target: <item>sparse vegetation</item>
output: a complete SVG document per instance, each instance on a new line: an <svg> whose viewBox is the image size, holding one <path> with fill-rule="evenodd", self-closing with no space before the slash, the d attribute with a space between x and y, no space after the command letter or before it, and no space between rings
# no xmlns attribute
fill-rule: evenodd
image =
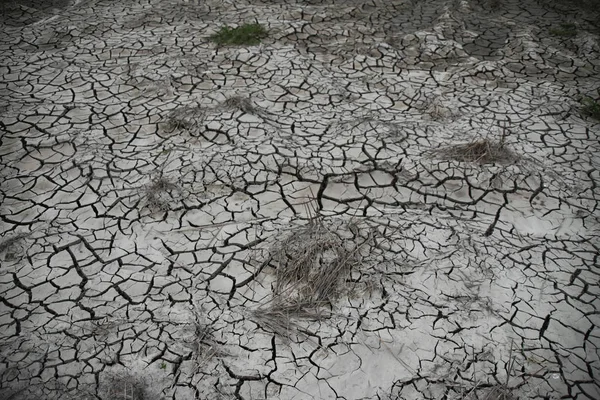
<svg viewBox="0 0 600 400"><path fill-rule="evenodd" d="M209 361L215 357L226 355L214 339L214 327L206 323L204 315L200 312L200 307L194 304L192 325L193 331L190 339L185 340L191 344L194 354L194 359L196 363L196 368L200 369L204 365Z"/></svg>
<svg viewBox="0 0 600 400"><path fill-rule="evenodd" d="M170 112L167 118L167 130L172 131L178 129L184 129L188 130L192 129L198 125L198 121L202 118L203 114L201 109L197 107L180 107Z"/></svg>
<svg viewBox="0 0 600 400"><path fill-rule="evenodd" d="M130 322L126 319L118 318L111 316L106 316L103 318L90 321L90 325L89 332L96 337L101 340L105 340L117 327L122 326Z"/></svg>
<svg viewBox="0 0 600 400"><path fill-rule="evenodd" d="M506 377L504 381L493 385L487 384L475 384L474 386L463 391L459 398L462 400L516 400L520 398L516 392L518 388L528 381L531 377L536 375L546 368L543 367L536 372L526 377L522 375L516 376L515 374L517 361L516 358L516 349L513 342L511 341L508 361L506 364ZM521 384L511 385L511 378L517 378L521 380Z"/></svg>
<svg viewBox="0 0 600 400"><path fill-rule="evenodd" d="M490 8L495 10L496 9L500 8L501 4L502 6L502 1L500 0L489 0L488 5L489 3Z"/></svg>
<svg viewBox="0 0 600 400"><path fill-rule="evenodd" d="M332 313L326 307L331 306L342 294L350 292L345 286L353 269L362 262L360 251L368 239L361 243L343 238L326 225L323 219L311 214L308 224L292 233L271 251L271 262L276 268L275 280L272 298L253 311L252 316L255 321L266 328L287 338L299 332L298 320L320 320L331 317Z"/></svg>
<svg viewBox="0 0 600 400"><path fill-rule="evenodd" d="M513 389L505 385L496 385L481 391L484 392L472 399L493 400L518 400L517 396L513 393Z"/></svg>
<svg viewBox="0 0 600 400"><path fill-rule="evenodd" d="M215 34L211 36L211 40L221 46L225 46L254 45L259 44L261 40L267 36L267 30L261 25L256 23L254 24L245 24L235 28L224 26Z"/></svg>
<svg viewBox="0 0 600 400"><path fill-rule="evenodd" d="M320 308L320 304L310 303L312 302L298 300L282 301L282 297L275 297L272 302L267 303L252 311L252 318L262 327L285 338L289 338L300 335L301 328L298 323L301 320L318 321L330 317L331 313Z"/></svg>
<svg viewBox="0 0 600 400"><path fill-rule="evenodd" d="M275 296L294 297L302 302L316 305L334 300L340 293L340 283L346 279L353 267L359 263L358 251L356 247L347 248L344 240L328 229L320 218L311 218L308 225L293 234L283 241L275 251L274 260L277 264L277 279L275 287Z"/></svg>
<svg viewBox="0 0 600 400"><path fill-rule="evenodd" d="M581 100L582 108L582 113L595 119L600 120L600 103L589 97L586 97Z"/></svg>
<svg viewBox="0 0 600 400"><path fill-rule="evenodd" d="M145 188L145 194L147 206L153 209L164 211L169 210L173 199L172 192L180 192L179 186L161 175L150 182Z"/></svg>
<svg viewBox="0 0 600 400"><path fill-rule="evenodd" d="M141 379L131 374L124 373L121 375L110 375L108 381L105 385L106 396L105 398L113 400L146 400L145 384Z"/></svg>
<svg viewBox="0 0 600 400"><path fill-rule="evenodd" d="M555 36L564 37L572 37L577 35L577 27L575 24L571 23L563 23L556 27L550 29L550 33Z"/></svg>
<svg viewBox="0 0 600 400"><path fill-rule="evenodd" d="M221 103L223 107L227 109L234 109L239 110L245 113L251 114L256 112L256 109L249 98L238 96L228 98L225 102Z"/></svg>
<svg viewBox="0 0 600 400"><path fill-rule="evenodd" d="M454 112L448 107L443 104L438 97L426 104L425 112L435 121L441 121L455 116L455 112Z"/></svg>
<svg viewBox="0 0 600 400"><path fill-rule="evenodd" d="M5 253L5 260L14 260L18 258L19 254L23 250L19 244L29 235L25 233L18 233L11 236L7 236L0 240L0 253Z"/></svg>
<svg viewBox="0 0 600 400"><path fill-rule="evenodd" d="M450 159L462 162L469 162L483 164L491 164L493 163L508 164L516 161L518 157L510 150L505 146L504 135L501 140L497 141L486 139L473 140L472 142L454 145L443 148L436 151L439 156L445 159Z"/></svg>

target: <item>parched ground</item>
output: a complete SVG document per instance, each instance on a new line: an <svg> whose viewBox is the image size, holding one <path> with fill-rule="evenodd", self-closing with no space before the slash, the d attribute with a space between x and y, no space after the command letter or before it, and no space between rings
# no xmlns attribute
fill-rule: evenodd
<svg viewBox="0 0 600 400"><path fill-rule="evenodd" d="M600 98L600 19L595 1L507 0L154 0L2 1L0 7L0 398L8 400L377 399L600 399L600 210L600 123L583 111L582 97ZM259 46L219 47L209 39L221 26L260 22L269 33Z"/></svg>

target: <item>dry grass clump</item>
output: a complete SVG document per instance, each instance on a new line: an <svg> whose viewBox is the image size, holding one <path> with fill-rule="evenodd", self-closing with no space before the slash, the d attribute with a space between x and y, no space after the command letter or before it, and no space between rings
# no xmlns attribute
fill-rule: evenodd
<svg viewBox="0 0 600 400"><path fill-rule="evenodd" d="M516 376L515 373L517 361L516 358L516 353L517 349L514 345L514 341L511 341L509 357L506 367L506 378L504 382L500 382L494 385L486 384L488 385L476 385L465 392L459 397L462 400L517 400L520 398L516 393L517 389L520 385L525 384L531 377L536 375L546 368L543 367L533 374L526 378L522 376ZM511 378L517 378L521 380L521 384L519 385L510 385Z"/></svg>
<svg viewBox="0 0 600 400"><path fill-rule="evenodd" d="M263 327L289 338L292 333L298 333L298 320L309 320L316 321L331 317L333 313L324 307L331 307L335 300L348 291L345 283L349 280L351 271L362 262L360 251L365 242L358 244L353 240L344 239L330 229L321 218L311 217L308 224L300 229L292 232L271 251L271 262L275 264L276 272L272 298L253 312L253 319Z"/></svg>
<svg viewBox="0 0 600 400"><path fill-rule="evenodd" d="M170 112L167 118L166 126L168 131L173 131L177 129L184 130L191 130L199 126L203 116L204 116L203 110L198 107L182 107L174 109Z"/></svg>
<svg viewBox="0 0 600 400"><path fill-rule="evenodd" d="M469 162L483 164L494 164L492 163L508 164L516 161L518 157L509 149L505 146L504 138L498 141L494 141L487 139L481 139L466 143L449 146L436 151L438 155L445 159L450 159L462 162Z"/></svg>
<svg viewBox="0 0 600 400"><path fill-rule="evenodd" d="M153 179L145 188L145 194L147 206L153 209L164 211L169 210L173 199L172 192L180 193L181 191L178 185L170 181L162 175Z"/></svg>
<svg viewBox="0 0 600 400"><path fill-rule="evenodd" d="M22 241L29 235L25 233L18 233L13 235L4 237L0 242L0 253L5 253L5 260L14 260L19 257L19 253L24 251L21 245Z"/></svg>
<svg viewBox="0 0 600 400"><path fill-rule="evenodd" d="M494 386L482 387L477 385L471 388L467 388L463 389L462 394L459 394L458 397L451 397L457 400L518 400L518 396L515 395L515 390L505 384L492 385Z"/></svg>
<svg viewBox="0 0 600 400"><path fill-rule="evenodd" d="M193 330L191 341L194 358L198 370L215 357L226 355L221 349L214 337L215 331L214 327L206 323L202 313L200 312L200 308L194 303L193 318L192 324Z"/></svg>
<svg viewBox="0 0 600 400"><path fill-rule="evenodd" d="M480 399L485 400L517 400L517 396L515 396L512 389L504 385L497 385L487 389L483 395L483 397L479 396Z"/></svg>
<svg viewBox="0 0 600 400"><path fill-rule="evenodd" d="M226 109L235 110L239 110L245 113L250 114L256 113L256 109L249 98L240 96L233 96L224 101L221 105Z"/></svg>
<svg viewBox="0 0 600 400"><path fill-rule="evenodd" d="M301 328L299 324L300 320L317 321L331 317L331 313L323 310L316 304L308 301L292 300L282 302L280 297L275 297L272 301L264 304L252 311L253 320L257 322L261 327L286 338L300 335Z"/></svg>
<svg viewBox="0 0 600 400"><path fill-rule="evenodd" d="M348 277L353 267L360 263L358 248L353 244L349 244L327 228L321 219L312 218L307 226L294 233L280 243L273 253L273 260L277 263L276 281L274 292L276 296L284 296L317 305L334 301L342 289L341 285Z"/></svg>
<svg viewBox="0 0 600 400"><path fill-rule="evenodd" d="M105 385L106 399L117 400L146 400L147 398L145 387L147 386L144 381L132 374L124 373L119 375L115 374L110 375Z"/></svg>

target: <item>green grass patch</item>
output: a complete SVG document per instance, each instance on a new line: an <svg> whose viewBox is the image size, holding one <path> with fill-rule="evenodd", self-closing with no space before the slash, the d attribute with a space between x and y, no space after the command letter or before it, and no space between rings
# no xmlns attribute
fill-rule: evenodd
<svg viewBox="0 0 600 400"><path fill-rule="evenodd" d="M600 120L600 103L589 97L586 97L581 100L582 108L582 113L595 119Z"/></svg>
<svg viewBox="0 0 600 400"><path fill-rule="evenodd" d="M550 29L550 33L555 36L566 37L572 37L577 35L577 28L575 24L571 23L565 23L561 24L557 27Z"/></svg>
<svg viewBox="0 0 600 400"><path fill-rule="evenodd" d="M235 28L233 28L226 26L222 27L217 33L211 36L211 40L219 45L224 46L255 45L260 43L261 40L267 36L267 31L261 24L245 24Z"/></svg>

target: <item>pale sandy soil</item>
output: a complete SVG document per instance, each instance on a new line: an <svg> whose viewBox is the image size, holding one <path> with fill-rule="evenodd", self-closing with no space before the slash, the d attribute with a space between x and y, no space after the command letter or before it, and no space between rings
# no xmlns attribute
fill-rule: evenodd
<svg viewBox="0 0 600 400"><path fill-rule="evenodd" d="M582 112L581 97L600 98L599 11L593 1L303 0L176 1L135 0L17 1L0 3L0 399L156 400L161 399L600 399L599 139L600 123ZM218 48L209 38L222 27L256 22L269 31L260 45ZM463 144L484 139L504 146L476 161ZM308 273L285 280L285 271L302 261ZM326 273L334 284L323 285Z"/></svg>

